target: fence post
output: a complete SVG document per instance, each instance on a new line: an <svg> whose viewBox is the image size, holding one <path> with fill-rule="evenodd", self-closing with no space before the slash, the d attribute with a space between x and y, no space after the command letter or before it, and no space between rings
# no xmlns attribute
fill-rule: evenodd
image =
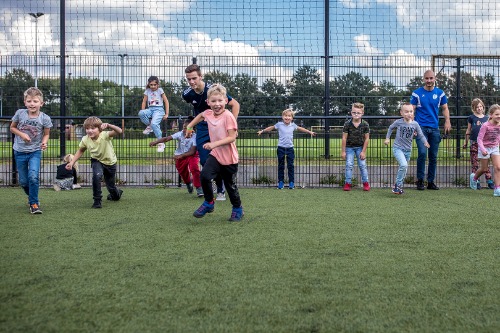
<svg viewBox="0 0 500 333"><path fill-rule="evenodd" d="M325 77L324 108L324 117L325 115L324 124L324 131L325 135L324 139L325 151L325 159L330 159L330 145L329 122L329 118L325 118L329 116L329 106L330 101L329 84L329 21L329 0L325 0L325 31L324 46L325 52L324 56L325 60L324 65Z"/></svg>
<svg viewBox="0 0 500 333"><path fill-rule="evenodd" d="M460 116L460 106L461 94L460 90L461 86L461 58L460 57L456 58L457 63L456 66L457 70L456 83L456 117ZM461 158L460 131L460 120L458 117L456 120L456 158L459 159Z"/></svg>

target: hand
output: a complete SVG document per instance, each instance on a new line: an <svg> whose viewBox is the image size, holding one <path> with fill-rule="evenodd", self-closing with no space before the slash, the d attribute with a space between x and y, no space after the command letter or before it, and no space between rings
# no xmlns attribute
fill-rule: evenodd
<svg viewBox="0 0 500 333"><path fill-rule="evenodd" d="M42 142L41 145L42 152L43 151L45 151L48 147L47 143Z"/></svg>
<svg viewBox="0 0 500 333"><path fill-rule="evenodd" d="M361 152L360 154L360 158L361 160L365 160L366 158L366 153L365 152Z"/></svg>
<svg viewBox="0 0 500 333"><path fill-rule="evenodd" d="M73 165L71 162L69 163L65 166L65 169L70 170L72 170L73 166Z"/></svg>
<svg viewBox="0 0 500 333"><path fill-rule="evenodd" d="M344 152L341 153L341 158L345 160L346 158L346 153Z"/></svg>
<svg viewBox="0 0 500 333"><path fill-rule="evenodd" d="M389 139L385 139L384 144L387 145L391 142L390 141Z"/></svg>
<svg viewBox="0 0 500 333"><path fill-rule="evenodd" d="M316 133L311 131L310 134L312 136L316 136Z"/></svg>
<svg viewBox="0 0 500 333"><path fill-rule="evenodd" d="M430 148L430 144L428 142L424 144L425 147Z"/></svg>
<svg viewBox="0 0 500 333"><path fill-rule="evenodd" d="M488 152L486 150L482 150L481 152L483 156L489 155L488 154Z"/></svg>
<svg viewBox="0 0 500 333"><path fill-rule="evenodd" d="M186 138L190 138L192 137L193 129L186 129L185 136Z"/></svg>
<svg viewBox="0 0 500 333"><path fill-rule="evenodd" d="M261 130L256 133L260 136L263 132L263 130Z"/></svg>
<svg viewBox="0 0 500 333"><path fill-rule="evenodd" d="M25 133L21 133L23 134L19 135L23 141L25 141L27 143L31 142L31 139L29 135Z"/></svg>
<svg viewBox="0 0 500 333"><path fill-rule="evenodd" d="M466 149L468 145L467 143L464 143L462 147L462 148Z"/></svg>
<svg viewBox="0 0 500 333"><path fill-rule="evenodd" d="M175 160L179 160L183 158L182 155L174 155L173 158Z"/></svg>
<svg viewBox="0 0 500 333"><path fill-rule="evenodd" d="M162 118L162 120L166 121L168 118L168 114L165 114Z"/></svg>
<svg viewBox="0 0 500 333"><path fill-rule="evenodd" d="M103 130L107 128L109 128L109 123L102 123L101 128L101 130Z"/></svg>
<svg viewBox="0 0 500 333"><path fill-rule="evenodd" d="M211 150L216 147L215 146L212 142L208 142L204 144L203 147L203 148L207 150Z"/></svg>
<svg viewBox="0 0 500 333"><path fill-rule="evenodd" d="M157 141L153 141L149 143L149 146L152 147L157 145L159 143Z"/></svg>
<svg viewBox="0 0 500 333"><path fill-rule="evenodd" d="M444 128L444 132L445 134L449 134L451 131L451 123L448 119L448 121L445 121Z"/></svg>

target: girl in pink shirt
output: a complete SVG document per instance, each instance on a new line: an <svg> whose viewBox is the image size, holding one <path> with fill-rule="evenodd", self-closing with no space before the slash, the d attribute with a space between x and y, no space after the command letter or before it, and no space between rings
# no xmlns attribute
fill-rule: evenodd
<svg viewBox="0 0 500 333"><path fill-rule="evenodd" d="M235 143L237 135L237 123L235 118L232 113L224 108L228 102L226 89L221 84L213 84L209 89L207 93L207 104L212 108L197 115L187 126L186 137L190 137L195 125L204 120L207 122L209 131L210 141L203 145L204 149L210 150L210 153L201 172L201 183L205 199L204 203L192 214L199 219L207 213L214 212L214 199L212 187L212 179L215 179L217 175L221 176L233 207L231 216L228 220L235 222L240 221L244 214L237 186L235 182L238 169L238 152Z"/></svg>
<svg viewBox="0 0 500 333"><path fill-rule="evenodd" d="M470 175L470 187L475 190L477 189L477 181L480 176L488 170L488 161L491 157L494 169L494 181L495 185L494 192L494 196L500 197L500 154L499 150L500 138L500 105L494 104L489 109L489 120L483 124L479 132L477 140L479 149L481 153L478 157L481 159L481 163L480 168L477 172Z"/></svg>

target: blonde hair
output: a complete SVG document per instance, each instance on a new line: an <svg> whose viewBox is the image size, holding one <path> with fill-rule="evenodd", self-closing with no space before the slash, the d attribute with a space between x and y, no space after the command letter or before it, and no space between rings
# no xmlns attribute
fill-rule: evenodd
<svg viewBox="0 0 500 333"><path fill-rule="evenodd" d="M293 117L291 118L294 118L296 111L293 111L293 110L289 108L290 109L286 109L282 111L282 116L285 116L285 114L289 114Z"/></svg>
<svg viewBox="0 0 500 333"><path fill-rule="evenodd" d="M477 98L475 98L474 100L473 98L471 105L472 111L476 111L477 108L480 103L483 107L483 113L485 109L485 105L484 103L481 99Z"/></svg>
<svg viewBox="0 0 500 333"><path fill-rule="evenodd" d="M101 130L102 120L99 118L94 116L90 116L92 117L89 117L84 121L83 126L85 129L90 128L98 128L100 132Z"/></svg>
<svg viewBox="0 0 500 333"><path fill-rule="evenodd" d="M489 114L490 116L494 114L493 113L497 110L500 110L500 105L498 104L494 104L490 106L489 110Z"/></svg>
<svg viewBox="0 0 500 333"><path fill-rule="evenodd" d="M207 99L209 99L212 95L219 94L226 98L227 94L227 90L226 89L223 85L219 84L212 84L210 88L208 89L207 94Z"/></svg>
<svg viewBox="0 0 500 333"><path fill-rule="evenodd" d="M71 162L74 158L74 155L72 154L68 154L63 157L63 162L67 163ZM73 166L76 170L78 173L78 162L75 162Z"/></svg>
<svg viewBox="0 0 500 333"><path fill-rule="evenodd" d="M26 100L28 96L29 97L38 97L42 103L43 101L43 93L38 88L34 87L29 87L24 93L24 100Z"/></svg>
<svg viewBox="0 0 500 333"><path fill-rule="evenodd" d="M364 104L362 103L357 102L352 104L352 108L356 108L362 110L364 113Z"/></svg>

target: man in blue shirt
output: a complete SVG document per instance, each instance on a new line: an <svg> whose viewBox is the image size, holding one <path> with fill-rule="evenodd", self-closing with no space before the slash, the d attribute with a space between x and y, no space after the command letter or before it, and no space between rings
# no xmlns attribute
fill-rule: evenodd
<svg viewBox="0 0 500 333"><path fill-rule="evenodd" d="M420 126L425 137L430 146L428 152L429 156L429 160L427 178L427 189L435 190L439 190L434 181L436 173L438 152L441 139L439 128L439 110L440 108L445 119L444 130L445 135L449 133L451 129L450 115L449 111L447 98L444 92L435 86L436 75L432 70L428 70L423 74L424 86L419 88L413 92L410 101L415 111L415 120ZM427 149L421 139L416 138L418 150L417 169L417 190L424 190L425 165L427 157Z"/></svg>
<svg viewBox="0 0 500 333"><path fill-rule="evenodd" d="M182 98L193 106L193 116L196 116L202 112L210 108L207 103L207 92L211 85L211 84L204 82L200 67L196 64L192 64L185 68L185 77L190 87L183 91ZM206 161L210 151L203 148L204 144L210 141L208 126L205 120L196 125L196 142L201 164L203 166ZM231 96L227 95L228 101L227 105L231 107L231 111L234 117L237 119L240 109L240 104L234 99ZM215 179L217 186L217 200L225 200L225 197L221 179Z"/></svg>

